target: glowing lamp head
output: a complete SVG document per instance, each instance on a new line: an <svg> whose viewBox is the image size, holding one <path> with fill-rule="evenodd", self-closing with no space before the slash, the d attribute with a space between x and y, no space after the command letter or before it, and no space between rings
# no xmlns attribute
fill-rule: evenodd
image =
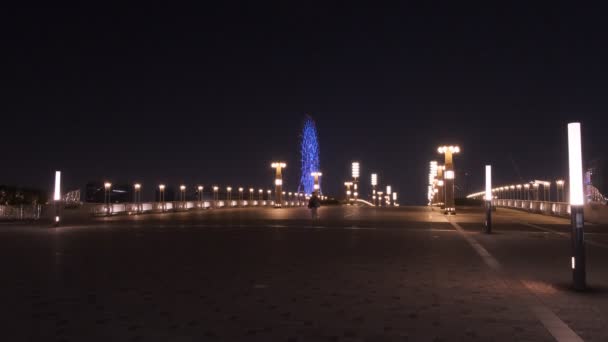
<svg viewBox="0 0 608 342"><path fill-rule="evenodd" d="M272 168L286 168L286 163L282 162L273 162L271 165Z"/></svg>
<svg viewBox="0 0 608 342"><path fill-rule="evenodd" d="M371 174L371 185L373 186L377 186L378 182L378 178L376 173L372 173L374 174Z"/></svg>
<svg viewBox="0 0 608 342"><path fill-rule="evenodd" d="M280 186L284 183L282 183L282 179L275 179L275 184L276 186Z"/></svg>
<svg viewBox="0 0 608 342"><path fill-rule="evenodd" d="M180 190L183 191L187 188L186 187L185 185L180 185Z"/></svg>
<svg viewBox="0 0 608 342"><path fill-rule="evenodd" d="M219 187L217 186L213 186L213 190L217 192L219 189Z"/></svg>
<svg viewBox="0 0 608 342"><path fill-rule="evenodd" d="M243 188L241 187L239 187L238 190L239 192L243 192Z"/></svg>
<svg viewBox="0 0 608 342"><path fill-rule="evenodd" d="M137 183L135 184L134 185L134 189L136 190L140 190L141 188L141 184Z"/></svg>
<svg viewBox="0 0 608 342"><path fill-rule="evenodd" d="M386 193L389 195L393 194L392 193L392 187L389 185L387 185L386 188Z"/></svg>
<svg viewBox="0 0 608 342"><path fill-rule="evenodd" d="M486 170L485 168L486 174L486 184L485 197L486 201L491 201L492 199L492 170L491 165L486 165Z"/></svg>
<svg viewBox="0 0 608 342"><path fill-rule="evenodd" d="M522 185L517 185L517 187L516 185L517 189L522 189Z"/></svg>
<svg viewBox="0 0 608 342"><path fill-rule="evenodd" d="M566 183L565 182L564 180L557 180L556 183L557 185L562 186Z"/></svg>
<svg viewBox="0 0 608 342"><path fill-rule="evenodd" d="M271 192L271 190L267 190L267 193L270 194Z"/></svg>
<svg viewBox="0 0 608 342"><path fill-rule="evenodd" d="M569 164L569 169L570 203L572 205L584 205L583 178L582 155L581 128L580 123L568 123L568 142Z"/></svg>
<svg viewBox="0 0 608 342"><path fill-rule="evenodd" d="M445 175L445 179L454 179L455 177L455 175L454 171L450 170L449 170L447 171L446 171Z"/></svg>
<svg viewBox="0 0 608 342"><path fill-rule="evenodd" d="M109 182L105 182L104 184L104 188L107 190L111 188L112 184Z"/></svg>
<svg viewBox="0 0 608 342"><path fill-rule="evenodd" d="M524 187L525 189L529 189L530 188L530 184L525 184Z"/></svg>
<svg viewBox="0 0 608 342"><path fill-rule="evenodd" d="M58 202L61 198L60 190L61 182L61 171L56 171L55 174L55 183L53 199Z"/></svg>
<svg viewBox="0 0 608 342"><path fill-rule="evenodd" d="M393 197L393 201L396 201L397 199L397 192L393 192L392 197Z"/></svg>
<svg viewBox="0 0 608 342"><path fill-rule="evenodd" d="M232 187L228 186L227 189L228 192L232 191Z"/></svg>
<svg viewBox="0 0 608 342"><path fill-rule="evenodd" d="M455 154L460 153L460 148L457 146L442 146L438 148L438 152L441 154L450 153Z"/></svg>
<svg viewBox="0 0 608 342"><path fill-rule="evenodd" d="M314 190L316 191L320 189L320 186L318 184L314 184L313 187Z"/></svg>
<svg viewBox="0 0 608 342"><path fill-rule="evenodd" d="M254 188L249 188L249 192L252 193L254 192Z"/></svg>
<svg viewBox="0 0 608 342"><path fill-rule="evenodd" d="M198 186L198 191L202 191L203 190L203 186Z"/></svg>
<svg viewBox="0 0 608 342"><path fill-rule="evenodd" d="M358 162L353 162L352 165L352 177L355 178L359 178L360 174L360 163Z"/></svg>
<svg viewBox="0 0 608 342"><path fill-rule="evenodd" d="M316 177L322 176L322 173L320 172L313 172L312 171L311 176Z"/></svg>
<svg viewBox="0 0 608 342"><path fill-rule="evenodd" d="M441 180L437 182L437 184L440 188L441 187L444 185L444 181L442 180Z"/></svg>
<svg viewBox="0 0 608 342"><path fill-rule="evenodd" d="M259 189L258 191L261 195L263 193L263 189Z"/></svg>
<svg viewBox="0 0 608 342"><path fill-rule="evenodd" d="M165 185L164 184L160 184L159 187L159 188L162 192L165 188Z"/></svg>

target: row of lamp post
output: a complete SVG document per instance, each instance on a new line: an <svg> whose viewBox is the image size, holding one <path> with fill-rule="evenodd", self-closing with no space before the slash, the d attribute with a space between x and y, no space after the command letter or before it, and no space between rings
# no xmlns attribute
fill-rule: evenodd
<svg viewBox="0 0 608 342"><path fill-rule="evenodd" d="M453 159L454 155L460 153L460 147L456 146L440 146L437 152L444 155L444 165L440 165L437 161L431 161L429 174L428 197L429 205L439 205L445 214L456 214L454 194L454 189L455 175Z"/></svg>
<svg viewBox="0 0 608 342"><path fill-rule="evenodd" d="M375 206L397 206L397 192L392 191L392 187L389 185L386 186L386 192L380 191L378 189L379 184L378 173L371 173L371 186L372 190L371 195L372 204ZM352 180L344 182L346 197L346 203L351 204L358 200L360 192L359 183L361 172L361 167L360 162L356 161L351 163L351 172Z"/></svg>

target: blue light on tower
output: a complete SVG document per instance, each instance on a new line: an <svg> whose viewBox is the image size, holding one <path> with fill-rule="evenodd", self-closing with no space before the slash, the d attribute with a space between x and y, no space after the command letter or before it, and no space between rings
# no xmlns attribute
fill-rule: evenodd
<svg viewBox="0 0 608 342"><path fill-rule="evenodd" d="M319 147L316 126L314 121L311 116L306 116L301 137L301 177L299 191L303 191L307 194L311 194L313 191L314 180L310 173L320 171L319 153Z"/></svg>

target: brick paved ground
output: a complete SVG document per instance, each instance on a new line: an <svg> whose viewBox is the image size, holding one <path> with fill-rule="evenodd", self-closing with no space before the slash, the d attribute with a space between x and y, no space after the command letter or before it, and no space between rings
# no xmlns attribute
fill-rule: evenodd
<svg viewBox="0 0 608 342"><path fill-rule="evenodd" d="M100 219L56 229L24 225L0 224L0 266L3 271L0 316L0 327L5 341L477 341L550 341L555 340L530 309L530 295L534 296L586 341L607 341L608 301L608 249L589 246L589 281L593 290L582 294L569 290L569 242L565 237L521 224L527 222L558 231L568 231L567 221L500 209L496 214L495 235L480 234L482 214L478 209L465 209L452 218L504 266L500 273L487 266L473 248L443 216L424 208L375 209L371 208L334 207L322 209L320 222L310 223L306 209L240 209ZM589 238L605 238L603 228L595 225Z"/></svg>

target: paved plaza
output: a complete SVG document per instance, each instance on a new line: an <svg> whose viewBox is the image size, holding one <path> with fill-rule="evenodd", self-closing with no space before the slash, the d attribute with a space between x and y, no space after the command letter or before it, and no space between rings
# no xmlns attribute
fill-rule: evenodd
<svg viewBox="0 0 608 342"><path fill-rule="evenodd" d="M506 209L496 210L493 235L483 234L483 212L481 208L459 208L459 215L447 217L427 207L380 208L339 206L320 208L320 220L311 222L307 208L271 209L229 209L100 218L69 222L57 229L40 224L0 223L0 267L3 271L0 298L0 326L4 341L548 341L563 340L608 341L608 227L587 225L588 292L571 291L569 220Z"/></svg>

